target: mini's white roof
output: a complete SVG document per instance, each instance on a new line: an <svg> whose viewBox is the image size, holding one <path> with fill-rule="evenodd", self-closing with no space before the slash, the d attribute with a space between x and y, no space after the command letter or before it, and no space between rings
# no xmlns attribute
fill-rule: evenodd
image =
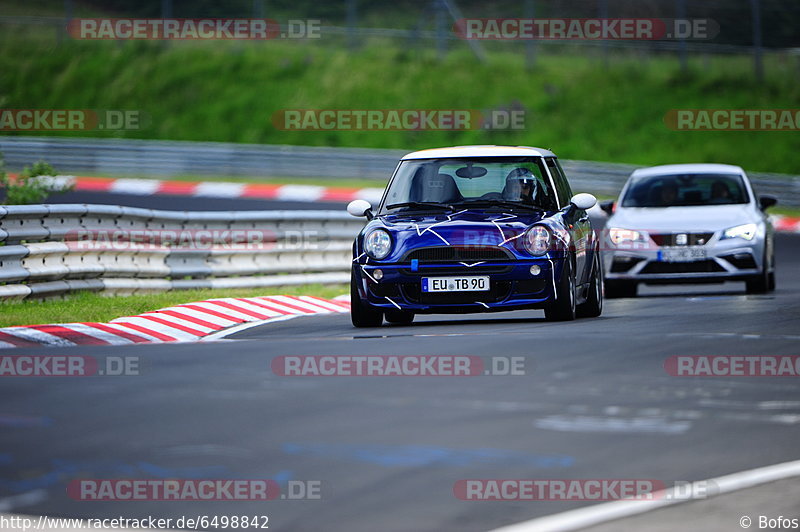
<svg viewBox="0 0 800 532"><path fill-rule="evenodd" d="M664 165L638 169L633 172L631 177L642 177L662 175L687 174L735 174L744 175L744 170L739 166L723 164L699 163L693 164L682 164Z"/></svg>
<svg viewBox="0 0 800 532"><path fill-rule="evenodd" d="M548 150L538 148L523 146L472 145L474 146L462 146L428 149L407 154L400 160L418 159L441 158L484 157L499 157L508 156L512 157L539 156L543 157L548 156L554 157L556 155Z"/></svg>

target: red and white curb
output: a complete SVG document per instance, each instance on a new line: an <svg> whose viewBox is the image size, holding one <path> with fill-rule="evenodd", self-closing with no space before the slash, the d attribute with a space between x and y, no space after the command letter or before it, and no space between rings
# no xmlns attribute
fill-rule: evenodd
<svg viewBox="0 0 800 532"><path fill-rule="evenodd" d="M149 312L135 316L117 318L108 323L74 323L20 326L0 328L0 348L27 347L64 347L80 345L127 345L145 343L187 342L217 339L242 329L237 326L247 325L251 326L303 316L336 313L347 313L350 309L349 298L326 299L312 296L266 296L249 298L223 298L183 304Z"/></svg>
<svg viewBox="0 0 800 532"><path fill-rule="evenodd" d="M285 185L203 181L199 182L144 179L61 176L56 176L48 179L57 186L74 185L76 191L127 194L143 196L158 195L173 195L199 197L243 199L267 199L281 201L326 202L349 202L356 199L363 199L376 204L380 201L384 188L344 188L289 184Z"/></svg>
<svg viewBox="0 0 800 532"><path fill-rule="evenodd" d="M796 217L790 217L779 215L772 215L771 219L776 231L781 232L800 233L800 218Z"/></svg>

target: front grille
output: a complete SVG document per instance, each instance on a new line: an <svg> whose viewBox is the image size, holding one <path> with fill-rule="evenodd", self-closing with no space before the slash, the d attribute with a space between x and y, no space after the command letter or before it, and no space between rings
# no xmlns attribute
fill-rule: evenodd
<svg viewBox="0 0 800 532"><path fill-rule="evenodd" d="M419 260L421 263L430 262L469 262L513 259L513 257L508 251L500 247L492 247L488 246L480 247L436 246L437 247L418 248L411 251L404 257L403 261Z"/></svg>
<svg viewBox="0 0 800 532"><path fill-rule="evenodd" d="M627 257L615 257L612 263L610 270L611 273L623 273L628 271L641 262L646 259L639 258Z"/></svg>
<svg viewBox="0 0 800 532"><path fill-rule="evenodd" d="M739 269L753 269L757 268L757 266L754 258L751 254L747 253L741 253L743 254L729 255L724 256L720 257L727 261L735 267Z"/></svg>
<svg viewBox="0 0 800 532"><path fill-rule="evenodd" d="M466 267L462 265L438 267L429 267L421 266L418 271L413 271L409 268L404 268L400 271L406 275L424 275L428 276L451 275L474 275L499 274L506 273L512 270L513 266L507 265L499 265L484 264L471 267Z"/></svg>
<svg viewBox="0 0 800 532"><path fill-rule="evenodd" d="M512 285L511 281L492 281L490 284L490 290L478 292L456 292L422 293L420 284L412 283L402 285L402 290L406 299L415 303L428 304L451 305L465 304L481 302L486 303L498 302L507 298L510 294Z"/></svg>
<svg viewBox="0 0 800 532"><path fill-rule="evenodd" d="M706 273L725 272L726 270L713 260L702 260L704 261L684 262L649 262L641 272L643 274L670 274L693 273Z"/></svg>
<svg viewBox="0 0 800 532"><path fill-rule="evenodd" d="M683 245L695 246L707 244L709 240L713 237L714 232L700 232L696 233L682 233L660 234L651 234L650 236L658 246L667 246L669 247ZM679 244L676 242L678 234L687 234L687 242L684 244Z"/></svg>

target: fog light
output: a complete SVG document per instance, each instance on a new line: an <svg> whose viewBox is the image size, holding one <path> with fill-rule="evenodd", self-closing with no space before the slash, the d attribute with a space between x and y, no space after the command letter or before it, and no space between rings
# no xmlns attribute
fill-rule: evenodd
<svg viewBox="0 0 800 532"><path fill-rule="evenodd" d="M532 265L530 268L530 273L535 276L540 274L541 272L541 267L537 265Z"/></svg>
<svg viewBox="0 0 800 532"><path fill-rule="evenodd" d="M377 269L373 271L373 276L375 280L379 281L383 278L384 274L382 270L378 269Z"/></svg>

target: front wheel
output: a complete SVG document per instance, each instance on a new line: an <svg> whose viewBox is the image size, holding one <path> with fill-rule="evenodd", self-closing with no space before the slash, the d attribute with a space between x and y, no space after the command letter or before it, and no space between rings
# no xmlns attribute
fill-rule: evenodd
<svg viewBox="0 0 800 532"><path fill-rule="evenodd" d="M590 283L588 296L585 302L576 308L578 317L597 317L601 315L603 307L603 279L600 261L597 252L595 256L592 275L592 279Z"/></svg>
<svg viewBox="0 0 800 532"><path fill-rule="evenodd" d="M765 253L762 265L762 272L754 276L746 281L746 294L763 294L775 289L774 288L774 277L769 272L769 265L767 261L767 257Z"/></svg>
<svg viewBox="0 0 800 532"><path fill-rule="evenodd" d="M382 325L383 319L383 312L372 307L362 301L358 292L357 281L354 271L351 274L351 285L350 289L351 301L351 321L354 326L359 328L372 327L378 327Z"/></svg>
<svg viewBox="0 0 800 532"><path fill-rule="evenodd" d="M545 308L545 317L547 321L573 321L576 317L576 283L571 262L568 256L564 263L559 284L555 294L555 301Z"/></svg>

